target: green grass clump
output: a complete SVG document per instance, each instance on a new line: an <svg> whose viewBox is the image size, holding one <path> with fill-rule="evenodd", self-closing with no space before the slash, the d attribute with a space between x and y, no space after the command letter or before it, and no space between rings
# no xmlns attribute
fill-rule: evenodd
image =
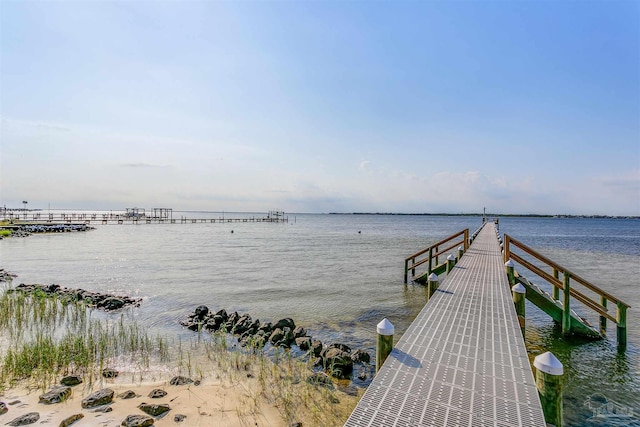
<svg viewBox="0 0 640 427"><path fill-rule="evenodd" d="M13 231L5 229L0 229L0 237L7 237L11 235Z"/></svg>

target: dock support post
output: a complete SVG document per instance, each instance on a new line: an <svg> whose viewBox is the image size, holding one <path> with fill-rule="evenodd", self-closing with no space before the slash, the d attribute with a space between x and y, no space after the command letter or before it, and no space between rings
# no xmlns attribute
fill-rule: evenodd
<svg viewBox="0 0 640 427"><path fill-rule="evenodd" d="M564 279L563 302L562 327L562 331L565 335L570 333L571 329L571 320L570 297L570 275L568 272L564 272Z"/></svg>
<svg viewBox="0 0 640 427"><path fill-rule="evenodd" d="M429 248L428 263L428 272L426 273L430 274L433 270L433 261L432 256L433 252L433 248ZM437 261L436 264L437 266Z"/></svg>
<svg viewBox="0 0 640 427"><path fill-rule="evenodd" d="M617 342L619 350L624 350L627 344L626 321L626 312L627 308L623 303L618 302L617 317Z"/></svg>
<svg viewBox="0 0 640 427"><path fill-rule="evenodd" d="M546 423L558 427L563 426L563 365L550 351L546 353L536 356L533 364L536 369L535 379L543 410Z"/></svg>
<svg viewBox="0 0 640 427"><path fill-rule="evenodd" d="M602 335L606 335L607 319L606 317L602 316L600 316L600 332ZM601 296L601 303L602 307L606 310L608 301L605 296Z"/></svg>
<svg viewBox="0 0 640 427"><path fill-rule="evenodd" d="M458 261L460 260L464 253L464 249L463 246L459 246L458 249L458 258L457 256Z"/></svg>
<svg viewBox="0 0 640 427"><path fill-rule="evenodd" d="M516 285L515 284L515 274L514 265L513 261L509 259L505 264L506 270L507 268L507 272L509 283L512 286Z"/></svg>
<svg viewBox="0 0 640 427"><path fill-rule="evenodd" d="M408 264L409 260L405 260L404 271L404 284L407 284L408 282Z"/></svg>
<svg viewBox="0 0 640 427"><path fill-rule="evenodd" d="M452 270L455 264L456 260L454 255L452 254L450 254L447 258L447 262L446 269L447 275Z"/></svg>
<svg viewBox="0 0 640 427"><path fill-rule="evenodd" d="M376 373L377 373L390 353L393 347L394 326L385 317L377 326L377 338L376 361Z"/></svg>
<svg viewBox="0 0 640 427"><path fill-rule="evenodd" d="M525 305L526 289L520 282L511 288L512 292L512 295L521 330L524 336L525 330Z"/></svg>
<svg viewBox="0 0 640 427"><path fill-rule="evenodd" d="M427 287L428 299L430 299L434 292L435 292L439 285L439 280L438 276L434 273L431 273L428 277Z"/></svg>

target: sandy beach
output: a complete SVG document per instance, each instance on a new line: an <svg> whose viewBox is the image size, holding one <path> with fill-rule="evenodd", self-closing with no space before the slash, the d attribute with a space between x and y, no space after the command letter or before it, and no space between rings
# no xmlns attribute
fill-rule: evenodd
<svg viewBox="0 0 640 427"><path fill-rule="evenodd" d="M8 405L8 412L0 417L0 424L5 425L20 416L33 412L38 412L41 418L34 424L59 426L64 421L77 414L84 416L71 425L86 426L119 426L128 415L146 415L138 407L141 403L168 404L171 410L160 417L154 417L154 425L161 426L175 425L194 426L286 426L276 407L262 402L257 408L251 400L252 379L248 379L244 384L224 384L220 381L216 382L204 382L197 386L193 384L176 386L169 385L168 381L131 384L122 383L102 384L115 392L112 404L95 408L83 409L80 401L90 393L82 384L74 387L71 397L62 403L48 404L39 403L39 397L43 392L36 390L30 391L24 388L15 388L4 393L0 399ZM166 390L167 394L164 398L149 398L149 394L154 389ZM128 399L118 397L121 393L131 390L137 395Z"/></svg>

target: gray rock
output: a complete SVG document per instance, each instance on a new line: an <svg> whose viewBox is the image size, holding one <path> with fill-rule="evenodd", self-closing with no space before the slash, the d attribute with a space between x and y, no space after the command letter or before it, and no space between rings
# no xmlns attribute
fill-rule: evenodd
<svg viewBox="0 0 640 427"><path fill-rule="evenodd" d="M61 379L60 383L65 386L74 386L82 383L83 381L79 376L75 376L71 375L73 376L66 376Z"/></svg>
<svg viewBox="0 0 640 427"><path fill-rule="evenodd" d="M106 388L97 391L91 394L82 400L81 404L83 408L90 408L94 407L108 404L112 402L114 393L113 389Z"/></svg>
<svg viewBox="0 0 640 427"><path fill-rule="evenodd" d="M36 412L33 412L26 414L16 418L6 424L6 425L13 426L20 426L32 424L36 423L40 418L40 414Z"/></svg>
<svg viewBox="0 0 640 427"><path fill-rule="evenodd" d="M313 340L311 344L311 348L313 352L314 356L319 357L321 354L323 350L323 345L321 341L317 340Z"/></svg>
<svg viewBox="0 0 640 427"><path fill-rule="evenodd" d="M311 338L309 337L299 337L295 339L296 345L303 351L307 351L311 349Z"/></svg>
<svg viewBox="0 0 640 427"><path fill-rule="evenodd" d="M59 427L67 427L69 426L75 422L85 417L84 416L83 414L75 414L65 419L60 423Z"/></svg>
<svg viewBox="0 0 640 427"><path fill-rule="evenodd" d="M153 398L161 398L167 395L167 392L163 390L159 389L154 389L149 393L148 397Z"/></svg>
<svg viewBox="0 0 640 427"><path fill-rule="evenodd" d="M55 386L44 394L39 396L39 403L48 404L52 404L59 403L67 399L71 394L71 388L67 386Z"/></svg>
<svg viewBox="0 0 640 427"><path fill-rule="evenodd" d="M327 369L332 376L339 378L347 378L353 370L353 362L350 353L336 347L327 349L324 353L323 360L325 369Z"/></svg>
<svg viewBox="0 0 640 427"><path fill-rule="evenodd" d="M119 394L118 397L122 399L129 399L133 398L137 396L135 392L131 390L127 390Z"/></svg>
<svg viewBox="0 0 640 427"><path fill-rule="evenodd" d="M149 415L157 417L171 410L168 404L153 404L141 403L138 408Z"/></svg>
<svg viewBox="0 0 640 427"><path fill-rule="evenodd" d="M116 370L110 368L106 368L102 370L102 376L105 378L114 378L118 376L119 374L120 373Z"/></svg>
<svg viewBox="0 0 640 427"><path fill-rule="evenodd" d="M275 323L273 326L274 329L279 328L283 329L286 327L290 328L293 331L296 327L295 323L294 322L291 318L284 318Z"/></svg>
<svg viewBox="0 0 640 427"><path fill-rule="evenodd" d="M98 307L108 311L117 310L125 306L125 302L122 298L114 297L108 297L102 301L97 305Z"/></svg>
<svg viewBox="0 0 640 427"><path fill-rule="evenodd" d="M190 378L182 376L175 376L177 377L173 377L170 381L170 385L178 386L180 385L184 385L188 384L193 383L193 380Z"/></svg>
<svg viewBox="0 0 640 427"><path fill-rule="evenodd" d="M126 427L146 427L154 425L154 419L148 416L144 415L129 415L122 421L121 426Z"/></svg>
<svg viewBox="0 0 640 427"><path fill-rule="evenodd" d="M5 402L0 402L0 415L2 415L8 412L8 408Z"/></svg>
<svg viewBox="0 0 640 427"><path fill-rule="evenodd" d="M203 305L199 305L201 306L196 307L195 312L194 310L195 316L202 321L209 312L209 308Z"/></svg>
<svg viewBox="0 0 640 427"><path fill-rule="evenodd" d="M182 414L176 414L174 417L174 422L179 423L183 421L187 418L187 416Z"/></svg>
<svg viewBox="0 0 640 427"><path fill-rule="evenodd" d="M360 349L358 349L351 353L351 359L352 359L354 363L369 363L370 361L370 356L367 352Z"/></svg>
<svg viewBox="0 0 640 427"><path fill-rule="evenodd" d="M303 327L299 326L293 329L293 333L295 338L298 338L306 336L306 331Z"/></svg>

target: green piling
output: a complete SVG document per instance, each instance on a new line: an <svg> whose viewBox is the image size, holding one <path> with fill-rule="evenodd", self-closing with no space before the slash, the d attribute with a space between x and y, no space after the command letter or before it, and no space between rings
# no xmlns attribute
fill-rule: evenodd
<svg viewBox="0 0 640 427"><path fill-rule="evenodd" d="M525 330L525 306L526 288L522 284L518 283L511 288L512 292L512 295L521 330L524 336Z"/></svg>
<svg viewBox="0 0 640 427"><path fill-rule="evenodd" d="M507 272L509 283L512 286L516 285L515 284L515 277L514 262L509 259L505 264L506 270L507 268Z"/></svg>
<svg viewBox="0 0 640 427"><path fill-rule="evenodd" d="M458 258L457 256L458 261L461 259L464 253L464 248L463 246L459 246L458 249Z"/></svg>
<svg viewBox="0 0 640 427"><path fill-rule="evenodd" d="M439 285L439 280L438 276L434 273L431 273L428 277L427 287L427 291L428 299L430 299L434 292L435 292Z"/></svg>
<svg viewBox="0 0 640 427"><path fill-rule="evenodd" d="M618 302L617 307L617 342L618 348L624 350L627 344L626 321L626 314L627 306L620 302Z"/></svg>
<svg viewBox="0 0 640 427"><path fill-rule="evenodd" d="M455 256L452 254L450 254L447 258L446 270L447 274L452 270L455 265L456 261Z"/></svg>
<svg viewBox="0 0 640 427"><path fill-rule="evenodd" d="M551 352L547 352L535 357L533 365L536 369L536 383L547 425L559 427L563 427L563 365Z"/></svg>
<svg viewBox="0 0 640 427"><path fill-rule="evenodd" d="M571 320L570 297L570 275L568 272L564 272L564 280L563 303L562 326L562 331L565 335L571 333Z"/></svg>
<svg viewBox="0 0 640 427"><path fill-rule="evenodd" d="M607 318L604 316L600 316L600 332L602 335L606 335L607 322ZM601 297L601 304L602 306L605 310L606 312L607 306L607 299L603 294Z"/></svg>
<svg viewBox="0 0 640 427"><path fill-rule="evenodd" d="M376 361L376 373L377 373L392 350L393 344L394 326L385 317L377 326L377 338Z"/></svg>

